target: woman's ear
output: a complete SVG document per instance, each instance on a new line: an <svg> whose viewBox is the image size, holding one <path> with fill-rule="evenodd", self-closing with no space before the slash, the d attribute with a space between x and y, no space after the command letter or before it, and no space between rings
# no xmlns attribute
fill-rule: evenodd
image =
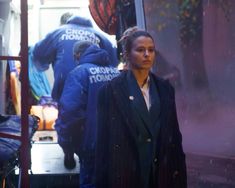
<svg viewBox="0 0 235 188"><path fill-rule="evenodd" d="M126 63L130 62L129 61L129 56L127 52L124 52L123 54L123 58Z"/></svg>
<svg viewBox="0 0 235 188"><path fill-rule="evenodd" d="M157 60L158 52L155 48L155 58L154 59L156 63Z"/></svg>

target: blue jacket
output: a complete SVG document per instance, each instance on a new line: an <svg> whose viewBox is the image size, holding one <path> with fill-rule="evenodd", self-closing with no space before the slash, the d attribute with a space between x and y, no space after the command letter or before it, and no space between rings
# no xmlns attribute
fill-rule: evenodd
<svg viewBox="0 0 235 188"><path fill-rule="evenodd" d="M75 152L84 155L87 153L90 154L95 151L94 150L96 138L96 112L97 94L100 87L105 83L118 75L119 71L115 68L109 65L109 59L108 54L105 50L101 49L94 45L93 45L88 48L80 58L79 65L73 70L69 74L66 80L63 92L59 102L59 115L56 121L55 128L58 134L58 142L65 151L70 150L75 147ZM77 139L73 142L76 142L74 147L71 143L72 139L76 137Z"/></svg>
<svg viewBox="0 0 235 188"><path fill-rule="evenodd" d="M77 16L74 16L68 20L67 24L61 26L57 29L51 32L42 40L37 43L36 44L33 51L34 61L38 69L43 70L41 71L48 69L51 62L54 72L54 83L52 92L52 96L54 100L58 101L63 90L64 82L66 78L68 73L76 66L73 57L73 46L75 42L80 40L82 41L86 40L90 41L104 49L107 50L110 55L111 62L116 66L117 64L117 58L115 50L112 46L111 42L105 37L100 33L92 27L91 21L85 18Z"/></svg>

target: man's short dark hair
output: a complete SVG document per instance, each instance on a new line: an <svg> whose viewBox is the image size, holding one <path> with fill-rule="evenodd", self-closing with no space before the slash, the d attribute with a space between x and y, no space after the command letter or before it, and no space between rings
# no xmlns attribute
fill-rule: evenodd
<svg viewBox="0 0 235 188"><path fill-rule="evenodd" d="M80 55L78 56L82 55L89 46L93 45L93 43L88 41L78 41L74 44L73 49L73 54L76 59L78 59L75 57L79 57L76 55Z"/></svg>
<svg viewBox="0 0 235 188"><path fill-rule="evenodd" d="M73 16L73 13L69 12L67 12L63 14L60 19L60 25L62 25L66 24L66 23L69 18Z"/></svg>

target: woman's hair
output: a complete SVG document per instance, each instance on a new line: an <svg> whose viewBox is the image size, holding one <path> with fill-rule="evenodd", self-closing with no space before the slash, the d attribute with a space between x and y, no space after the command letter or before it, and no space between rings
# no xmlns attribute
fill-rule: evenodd
<svg viewBox="0 0 235 188"><path fill-rule="evenodd" d="M124 32L121 38L118 42L121 42L122 44L124 53L129 53L131 50L133 42L139 37L142 36L148 37L152 39L154 41L153 37L146 31L142 29L137 28L139 27L134 26L134 27L129 28L125 31Z"/></svg>

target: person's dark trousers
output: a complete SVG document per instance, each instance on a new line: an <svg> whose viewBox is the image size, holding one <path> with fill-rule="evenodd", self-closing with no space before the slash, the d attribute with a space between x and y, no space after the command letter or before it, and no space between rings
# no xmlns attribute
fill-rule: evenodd
<svg viewBox="0 0 235 188"><path fill-rule="evenodd" d="M95 158L90 156L91 157L85 156L87 157L83 156L81 160L80 158L80 179L79 177L80 184L80 188L95 188L94 181L95 177L94 176L94 162Z"/></svg>

